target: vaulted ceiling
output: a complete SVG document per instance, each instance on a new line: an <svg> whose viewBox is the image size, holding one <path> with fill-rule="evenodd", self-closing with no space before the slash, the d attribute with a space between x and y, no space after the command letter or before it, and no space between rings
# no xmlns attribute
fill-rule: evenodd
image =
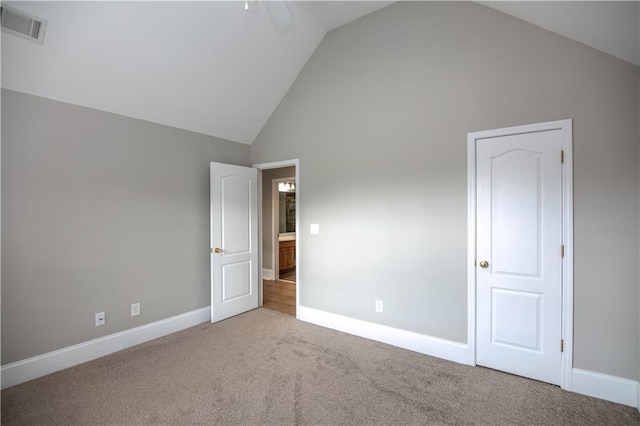
<svg viewBox="0 0 640 426"><path fill-rule="evenodd" d="M247 144L252 143L305 64L328 31L393 3L388 1L302 1L272 2L249 0L246 12L244 1L180 2L2 2L49 21L43 45L2 33L2 87L74 104L159 123ZM589 45L635 64L639 64L640 10L638 1L621 2L487 2L483 4Z"/></svg>

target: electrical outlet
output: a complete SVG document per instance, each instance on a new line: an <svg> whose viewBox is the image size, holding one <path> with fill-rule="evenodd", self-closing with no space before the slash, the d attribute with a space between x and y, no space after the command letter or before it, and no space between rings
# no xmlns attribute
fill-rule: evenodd
<svg viewBox="0 0 640 426"><path fill-rule="evenodd" d="M105 325L106 319L106 317L105 312L95 313L95 325L96 327L100 326Z"/></svg>
<svg viewBox="0 0 640 426"><path fill-rule="evenodd" d="M131 304L131 316L139 316L140 314L140 302Z"/></svg>
<svg viewBox="0 0 640 426"><path fill-rule="evenodd" d="M381 300L376 300L375 303L375 308L376 312L381 313L383 312L383 301Z"/></svg>

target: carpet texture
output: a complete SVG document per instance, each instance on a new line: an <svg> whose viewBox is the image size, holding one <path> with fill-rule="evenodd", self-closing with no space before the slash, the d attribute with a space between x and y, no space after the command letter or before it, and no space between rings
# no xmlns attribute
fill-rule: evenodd
<svg viewBox="0 0 640 426"><path fill-rule="evenodd" d="M258 309L216 324L204 324L2 391L2 424L17 425L77 424L82 425L110 424L119 425L144 424L207 424L270 425L303 424L315 425L358 424L412 425L417 424L525 424L602 425L640 424L640 414L633 408L563 391L557 387L483 368L466 366L419 354L305 323L283 314L265 309Z"/></svg>

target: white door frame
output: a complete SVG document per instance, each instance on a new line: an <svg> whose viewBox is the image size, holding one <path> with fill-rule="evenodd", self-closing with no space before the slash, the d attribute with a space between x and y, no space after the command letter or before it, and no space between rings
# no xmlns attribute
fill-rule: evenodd
<svg viewBox="0 0 640 426"><path fill-rule="evenodd" d="M300 159L294 159L276 162L255 164L251 167L258 169L258 186L259 236L259 306L263 306L263 278L262 274L263 260L263 255L262 251L263 243L263 229L262 213L263 209L262 198L262 190L263 186L262 177L262 170L281 168L295 166L296 196L296 231L297 235L296 242L296 318L300 312L299 305L299 298L301 285L300 274L301 267L300 254L301 239L300 234L301 230L300 225Z"/></svg>
<svg viewBox="0 0 640 426"><path fill-rule="evenodd" d="M562 293L562 318L561 331L564 342L564 351L562 352L560 385L562 389L570 390L573 353L573 201L572 119L562 120L468 133L467 143L468 205L468 333L467 341L468 359L468 365L476 365L476 250L476 141L481 139L535 132L555 130L561 130L561 148L564 154L564 162L562 170L562 215L563 243L565 248L562 277L563 286Z"/></svg>
<svg viewBox="0 0 640 426"><path fill-rule="evenodd" d="M278 183L295 181L295 175L294 177L280 178L272 179L272 232L272 260L273 280L279 280L279 246L278 242L279 226L279 203L275 202L279 195ZM297 193L296 198L297 200Z"/></svg>

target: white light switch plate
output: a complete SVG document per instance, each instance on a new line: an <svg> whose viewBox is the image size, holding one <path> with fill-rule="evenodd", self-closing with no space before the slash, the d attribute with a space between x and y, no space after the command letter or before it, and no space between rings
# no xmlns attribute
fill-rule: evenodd
<svg viewBox="0 0 640 426"><path fill-rule="evenodd" d="M139 316L140 314L140 303L133 303L131 306L131 316Z"/></svg>
<svg viewBox="0 0 640 426"><path fill-rule="evenodd" d="M319 233L319 224L311 224L310 227L310 233L314 235L320 234Z"/></svg>

